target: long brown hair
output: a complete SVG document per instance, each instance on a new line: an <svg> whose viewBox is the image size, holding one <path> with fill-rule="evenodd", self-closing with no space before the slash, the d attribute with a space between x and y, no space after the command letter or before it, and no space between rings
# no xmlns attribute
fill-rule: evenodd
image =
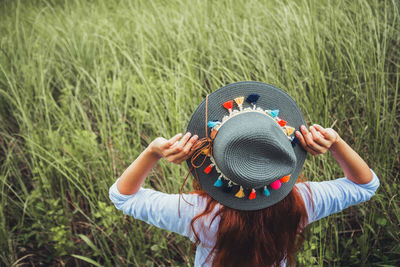
<svg viewBox="0 0 400 267"><path fill-rule="evenodd" d="M207 258L207 262L212 259L212 266L216 267L225 266L280 266L281 261L287 258L289 265L294 265L294 257L295 253L301 246L305 238L303 232L308 220L307 212L302 198L295 186L292 191L282 200L274 205L261 210L253 211L239 211L222 205L211 220L209 227L216 218L220 215L220 220L215 243L210 253ZM212 213L218 202L210 197L205 191L201 189L196 179L193 179L194 193L206 198L207 202L206 206L203 212L194 217L191 222L191 227L196 239L196 246L200 244L200 241L198 233L194 226L197 221ZM203 224L203 228L208 227Z"/></svg>

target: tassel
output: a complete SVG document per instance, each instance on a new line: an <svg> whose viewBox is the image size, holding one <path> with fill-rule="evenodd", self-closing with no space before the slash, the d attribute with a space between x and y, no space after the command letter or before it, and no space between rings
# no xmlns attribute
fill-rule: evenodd
<svg viewBox="0 0 400 267"><path fill-rule="evenodd" d="M208 174L209 174L214 166L214 165L212 162L211 164L207 166L204 170L205 173Z"/></svg>
<svg viewBox="0 0 400 267"><path fill-rule="evenodd" d="M229 181L227 186L223 187L223 191L227 193L231 192L232 190L232 183L233 182Z"/></svg>
<svg viewBox="0 0 400 267"><path fill-rule="evenodd" d="M246 101L254 105L255 105L260 96L257 94L250 94L246 99Z"/></svg>
<svg viewBox="0 0 400 267"><path fill-rule="evenodd" d="M230 114L232 111L233 101L231 100L226 102L222 105L229 111Z"/></svg>
<svg viewBox="0 0 400 267"><path fill-rule="evenodd" d="M222 187L223 183L221 179L221 177L220 175L214 184L215 187Z"/></svg>
<svg viewBox="0 0 400 267"><path fill-rule="evenodd" d="M251 194L250 192L249 199L251 200L256 198L256 193L255 189L252 189Z"/></svg>
<svg viewBox="0 0 400 267"><path fill-rule="evenodd" d="M288 126L287 125L285 129L287 136L289 136L294 133L295 129L295 128Z"/></svg>
<svg viewBox="0 0 400 267"><path fill-rule="evenodd" d="M221 123L218 121L208 121L207 125L209 128L213 128L217 125Z"/></svg>
<svg viewBox="0 0 400 267"><path fill-rule="evenodd" d="M274 118L276 118L278 116L279 112L278 108L277 110L272 110L270 111L270 115Z"/></svg>
<svg viewBox="0 0 400 267"><path fill-rule="evenodd" d="M243 198L244 196L243 188L241 185L239 190L235 195L235 197L239 198Z"/></svg>
<svg viewBox="0 0 400 267"><path fill-rule="evenodd" d="M282 127L284 127L287 123L287 122L283 120L278 118L277 121L278 119L278 124Z"/></svg>
<svg viewBox="0 0 400 267"><path fill-rule="evenodd" d="M263 193L265 196L269 196L270 194L269 190L268 190L267 186L264 186L264 190Z"/></svg>
<svg viewBox="0 0 400 267"><path fill-rule="evenodd" d="M290 175L286 175L288 176L285 176L281 178L280 179L281 182L283 183L287 183L290 179Z"/></svg>
<svg viewBox="0 0 400 267"><path fill-rule="evenodd" d="M270 185L272 189L278 190L281 186L281 181L279 180L275 180L277 181L272 182Z"/></svg>
<svg viewBox="0 0 400 267"><path fill-rule="evenodd" d="M213 129L210 134L210 138L213 140L214 140L218 131L219 130Z"/></svg>
<svg viewBox="0 0 400 267"><path fill-rule="evenodd" d="M238 106L240 111L242 110L242 105L244 101L244 97L242 96L240 97L238 97L234 99L234 100Z"/></svg>
<svg viewBox="0 0 400 267"><path fill-rule="evenodd" d="M292 147L295 147L296 144L299 143L299 140L295 135L291 142Z"/></svg>

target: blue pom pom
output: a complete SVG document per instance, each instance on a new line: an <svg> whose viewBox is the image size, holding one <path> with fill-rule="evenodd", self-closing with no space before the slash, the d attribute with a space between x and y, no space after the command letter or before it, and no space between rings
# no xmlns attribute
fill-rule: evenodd
<svg viewBox="0 0 400 267"><path fill-rule="evenodd" d="M276 118L278 116L279 112L279 110L271 110L270 115L274 118Z"/></svg>
<svg viewBox="0 0 400 267"><path fill-rule="evenodd" d="M292 147L295 147L296 144L299 143L299 140L295 135L291 142Z"/></svg>
<svg viewBox="0 0 400 267"><path fill-rule="evenodd" d="M232 191L232 186L226 185L228 186L225 186L222 188L224 192L228 193Z"/></svg>
<svg viewBox="0 0 400 267"><path fill-rule="evenodd" d="M269 196L270 194L270 192L267 187L264 187L264 189L263 193L265 196Z"/></svg>
<svg viewBox="0 0 400 267"><path fill-rule="evenodd" d="M214 184L215 187L222 187L223 183L221 179L221 177L219 177Z"/></svg>
<svg viewBox="0 0 400 267"><path fill-rule="evenodd" d="M250 94L246 99L246 101L254 105L255 105L260 96L257 94Z"/></svg>
<svg viewBox="0 0 400 267"><path fill-rule="evenodd" d="M211 128L212 128L219 124L219 121L208 121L207 124L208 127Z"/></svg>

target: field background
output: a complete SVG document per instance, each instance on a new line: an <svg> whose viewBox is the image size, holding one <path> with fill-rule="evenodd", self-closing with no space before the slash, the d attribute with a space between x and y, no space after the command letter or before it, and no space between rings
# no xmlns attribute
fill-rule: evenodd
<svg viewBox="0 0 400 267"><path fill-rule="evenodd" d="M184 130L191 113L207 94L226 84L246 80L264 81L284 89L298 102L308 122L330 126L336 121L335 129L364 157L381 179L381 187L371 201L321 220L311 226L311 237L298 257L298 266L398 266L400 255L399 143L400 99L400 5L398 0L344 1L255 1L251 0L197 1L116 1L106 0L25 1L0 1L0 265L11 266L86 266L90 263L99 266L192 266L194 260L189 241L172 233L160 230L125 216L114 208L108 197L108 190L112 183L154 137L161 136L169 137ZM146 185L166 192L177 193L187 171L186 166L175 166L162 161L146 181ZM310 180L326 180L341 176L341 170L329 154L315 158L308 156L303 173Z"/></svg>

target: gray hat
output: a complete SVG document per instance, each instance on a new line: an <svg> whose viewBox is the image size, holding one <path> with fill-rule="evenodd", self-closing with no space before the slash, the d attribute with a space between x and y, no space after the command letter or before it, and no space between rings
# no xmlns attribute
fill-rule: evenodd
<svg viewBox="0 0 400 267"><path fill-rule="evenodd" d="M292 189L303 166L306 156L306 152L300 145L296 145L297 139L294 135L294 131L300 127L305 121L299 108L292 98L285 92L278 88L268 84L257 82L248 81L230 84L221 88L207 96L193 113L186 131L199 135L199 143L194 147L196 151L191 159L187 161L192 173L199 182L202 188L213 198L223 205L239 210L259 210L273 205L283 199Z"/></svg>

